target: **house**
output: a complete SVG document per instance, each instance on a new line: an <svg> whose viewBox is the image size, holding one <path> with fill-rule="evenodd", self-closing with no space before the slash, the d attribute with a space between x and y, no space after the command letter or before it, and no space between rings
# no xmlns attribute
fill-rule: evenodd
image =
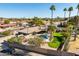
<svg viewBox="0 0 79 59"><path fill-rule="evenodd" d="M11 27L16 26L16 24L0 24L1 29L2 28Z"/></svg>

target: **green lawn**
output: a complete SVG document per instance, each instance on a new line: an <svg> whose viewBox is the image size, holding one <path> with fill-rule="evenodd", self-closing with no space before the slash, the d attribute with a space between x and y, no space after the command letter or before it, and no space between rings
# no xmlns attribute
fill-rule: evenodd
<svg viewBox="0 0 79 59"><path fill-rule="evenodd" d="M53 48L58 48L63 41L63 37L61 36L64 36L59 33L53 33L54 39L52 39L53 41L48 43L49 46Z"/></svg>
<svg viewBox="0 0 79 59"><path fill-rule="evenodd" d="M48 43L49 46L53 48L58 48L60 45L60 43L57 38L53 38L55 39L53 41Z"/></svg>
<svg viewBox="0 0 79 59"><path fill-rule="evenodd" d="M59 37L64 36L60 33L52 33L53 36L55 36Z"/></svg>

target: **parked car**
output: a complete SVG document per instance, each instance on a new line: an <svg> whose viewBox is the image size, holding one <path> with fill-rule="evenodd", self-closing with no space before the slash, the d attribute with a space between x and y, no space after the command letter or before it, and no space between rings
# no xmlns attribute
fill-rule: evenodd
<svg viewBox="0 0 79 59"><path fill-rule="evenodd" d="M19 32L15 34L17 35L21 35L21 34L25 35L29 35L27 34L29 33Z"/></svg>

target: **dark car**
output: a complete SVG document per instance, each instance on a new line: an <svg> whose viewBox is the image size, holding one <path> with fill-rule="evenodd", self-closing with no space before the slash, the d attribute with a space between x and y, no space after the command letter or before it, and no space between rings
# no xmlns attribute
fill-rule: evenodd
<svg viewBox="0 0 79 59"><path fill-rule="evenodd" d="M45 31L41 31L39 32L36 33L39 34L48 33Z"/></svg>
<svg viewBox="0 0 79 59"><path fill-rule="evenodd" d="M29 35L27 34L29 33L19 32L15 35L21 35L21 34L25 35Z"/></svg>

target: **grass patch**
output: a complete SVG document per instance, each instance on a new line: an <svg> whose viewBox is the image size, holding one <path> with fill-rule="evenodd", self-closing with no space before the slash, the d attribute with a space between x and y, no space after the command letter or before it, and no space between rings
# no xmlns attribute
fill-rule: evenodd
<svg viewBox="0 0 79 59"><path fill-rule="evenodd" d="M56 41L57 42L49 42L48 45L53 48L58 48L60 46L60 42Z"/></svg>
<svg viewBox="0 0 79 59"><path fill-rule="evenodd" d="M53 41L48 43L49 46L53 48L58 48L63 41L64 43L63 37L64 36L60 34L62 33L54 33L53 37L54 36L53 40L52 38Z"/></svg>
<svg viewBox="0 0 79 59"><path fill-rule="evenodd" d="M59 47L61 43L59 39L56 37L54 37L53 41L48 43L49 46L53 48L58 48Z"/></svg>
<svg viewBox="0 0 79 59"><path fill-rule="evenodd" d="M58 36L56 37L64 36L60 33L52 33L53 36Z"/></svg>

